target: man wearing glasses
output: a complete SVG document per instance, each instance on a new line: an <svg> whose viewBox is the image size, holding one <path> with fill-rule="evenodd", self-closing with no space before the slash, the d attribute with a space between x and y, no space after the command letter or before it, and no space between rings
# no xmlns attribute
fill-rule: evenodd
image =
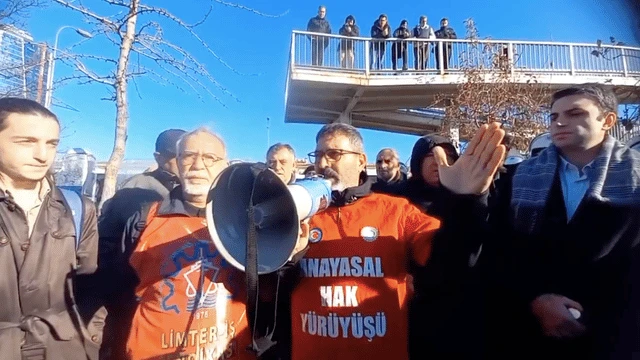
<svg viewBox="0 0 640 360"><path fill-rule="evenodd" d="M110 358L153 359L165 358L170 359L194 358L203 359L233 358L238 359L255 359L255 355L245 349L251 342L245 309L246 296L242 273L227 265L211 241L206 227L205 210L209 188L220 172L228 166L226 148L221 138L207 129L202 128L183 135L177 143L177 167L181 184L172 191L167 198L136 214L129 219L123 238L123 244L116 249L102 249L106 255L100 267L105 280L111 279L106 296L111 297L124 292L130 295L130 301L137 302L131 321L125 354L115 354Z"/></svg>
<svg viewBox="0 0 640 360"><path fill-rule="evenodd" d="M450 216L444 218L443 227L438 219L424 213L405 199L382 194L371 193L365 170L367 162L362 138L357 129L349 125L336 123L324 126L316 136L316 150L308 155L316 168L316 172L334 180L332 204L327 210L312 217L309 224L309 246L304 258L300 262L301 278L292 294L292 359L350 359L355 356L360 359L376 359L392 350L392 359L409 359L407 306L410 292L408 282L411 266L424 266L430 257L433 243L452 243L464 247L464 238L475 224L460 223L477 203L477 196L457 196L452 194ZM500 143L504 134L497 124L482 127L470 143L468 151L453 165L449 167L445 150L438 146L434 151L436 160L440 166L441 184L454 194L477 195L487 192L505 149Z"/></svg>

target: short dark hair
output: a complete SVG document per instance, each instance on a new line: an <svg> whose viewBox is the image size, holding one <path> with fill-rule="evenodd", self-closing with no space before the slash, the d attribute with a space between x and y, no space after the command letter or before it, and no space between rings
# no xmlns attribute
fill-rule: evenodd
<svg viewBox="0 0 640 360"><path fill-rule="evenodd" d="M556 101L567 96L579 95L583 95L588 97L595 101L602 112L605 113L612 112L617 114L618 102L617 97L610 87L605 87L598 84L585 84L583 85L574 86L560 90L554 93L551 98L551 102L550 106L553 106Z"/></svg>
<svg viewBox="0 0 640 360"><path fill-rule="evenodd" d="M313 172L314 174L315 172L315 165L310 165L305 169L303 174L306 175Z"/></svg>
<svg viewBox="0 0 640 360"><path fill-rule="evenodd" d="M351 145L355 151L359 152L364 153L364 148L363 139L359 131L354 127L350 125L342 123L331 123L323 126L317 134L316 139L316 143L318 143L320 139L327 137L332 137L340 135L345 136L348 138Z"/></svg>
<svg viewBox="0 0 640 360"><path fill-rule="evenodd" d="M386 18L384 19L388 19L388 16L385 14L380 14L379 17L379 19Z"/></svg>
<svg viewBox="0 0 640 360"><path fill-rule="evenodd" d="M5 122L11 114L34 115L38 115L50 118L54 120L59 124L59 121L56 115L38 102L29 99L10 97L6 97L4 98L0 98L0 131L6 129L6 124Z"/></svg>
<svg viewBox="0 0 640 360"><path fill-rule="evenodd" d="M295 160L295 152L292 146L288 144L284 143L277 143L269 147L269 148L266 155L268 158L271 153L276 152L282 149L286 149L287 150L293 155Z"/></svg>

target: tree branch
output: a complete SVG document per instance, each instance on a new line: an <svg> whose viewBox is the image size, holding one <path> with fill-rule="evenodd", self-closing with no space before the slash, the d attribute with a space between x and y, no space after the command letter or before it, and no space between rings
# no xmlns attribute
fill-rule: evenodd
<svg viewBox="0 0 640 360"><path fill-rule="evenodd" d="M247 76L247 74L244 74L238 71L221 58L198 34L194 31L192 27L187 24L181 19L171 13L167 10L162 8L146 6L147 5L140 5L141 11L142 12L154 13L165 18L170 20L190 33L190 35L196 39L209 53L225 67L235 73L242 76Z"/></svg>
<svg viewBox="0 0 640 360"><path fill-rule="evenodd" d="M63 6L80 13L101 23L110 27L115 30L117 27L115 23L107 17L99 15L82 6L77 6L65 0L53 0Z"/></svg>

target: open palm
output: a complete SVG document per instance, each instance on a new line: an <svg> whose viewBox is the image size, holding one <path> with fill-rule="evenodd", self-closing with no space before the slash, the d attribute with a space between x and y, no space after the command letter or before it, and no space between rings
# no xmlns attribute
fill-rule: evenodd
<svg viewBox="0 0 640 360"><path fill-rule="evenodd" d="M506 148L501 143L505 133L500 127L500 123L492 123L488 125L482 125L468 145L467 149L453 165L448 164L445 151L440 147L434 147L434 157L438 164L440 181L443 186L454 193L459 194L473 194L478 195L486 192L489 188L494 178L496 172L505 154Z"/></svg>

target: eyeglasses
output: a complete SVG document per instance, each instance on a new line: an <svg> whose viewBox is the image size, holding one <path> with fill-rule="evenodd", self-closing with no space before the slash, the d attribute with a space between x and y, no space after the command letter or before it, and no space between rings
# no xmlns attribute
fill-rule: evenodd
<svg viewBox="0 0 640 360"><path fill-rule="evenodd" d="M336 149L329 149L325 151L315 151L308 154L309 162L314 163L322 158L326 158L328 162L336 162L341 159L343 155L348 154L361 155L361 153L346 150Z"/></svg>
<svg viewBox="0 0 640 360"><path fill-rule="evenodd" d="M196 152L190 152L184 151L179 157L180 162L184 165L191 165L196 162L199 157L202 159L204 166L208 168L213 166L217 162L224 160L224 159L214 154L209 153L207 154L200 154Z"/></svg>

